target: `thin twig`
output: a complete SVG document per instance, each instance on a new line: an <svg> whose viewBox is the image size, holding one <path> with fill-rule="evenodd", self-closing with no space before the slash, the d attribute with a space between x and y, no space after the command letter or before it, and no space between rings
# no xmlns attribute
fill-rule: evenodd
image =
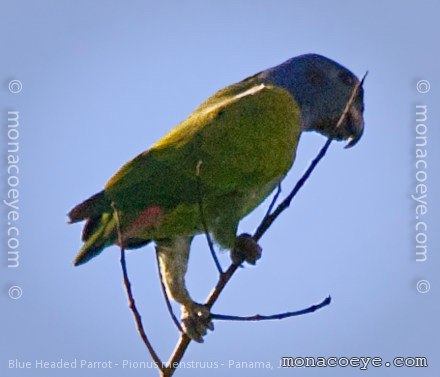
<svg viewBox="0 0 440 377"><path fill-rule="evenodd" d="M268 217L271 213L278 199L279 195L280 195L282 190L281 186L281 182L280 182L277 187L277 190L268 208L264 217L264 218Z"/></svg>
<svg viewBox="0 0 440 377"><path fill-rule="evenodd" d="M257 242L267 230L273 222L285 209L289 207L290 203L308 178L316 166L325 154L333 139L328 139L314 160L288 196L268 218L264 218L254 234L253 237ZM164 377L171 377L177 368L173 367L178 364L183 357L186 350L191 341L187 334L182 334L168 362L168 366L163 373ZM215 287L211 292L207 300L206 305L210 310L229 281L240 266L232 263L229 267L220 277ZM343 111L336 125L337 128L342 124L350 108L359 88L363 83L367 74L366 72L361 80L354 88L352 94Z"/></svg>
<svg viewBox="0 0 440 377"><path fill-rule="evenodd" d="M155 351L152 345L147 336L143 325L141 316L137 308L131 287L131 284L128 275L125 256L125 249L123 243L120 222L119 213L113 202L112 202L112 206L115 212L116 218L116 227L118 236L118 240L120 247L120 263L122 268L124 285L125 287L129 302L129 306L134 315L138 331L152 358L156 365L161 371L163 374L165 369L161 360Z"/></svg>
<svg viewBox="0 0 440 377"><path fill-rule="evenodd" d="M333 139L328 139L308 168L301 178L297 182L295 186L288 196L284 199L272 213L263 219L263 220L258 227L253 237L257 242L269 228L276 219L285 209L289 207L292 200L307 180L319 162L325 155Z"/></svg>
<svg viewBox="0 0 440 377"><path fill-rule="evenodd" d="M201 170L202 161L200 159L196 166L197 189L198 191L198 201L200 218L204 231L205 235L211 254L217 269L220 275L224 274L222 268L215 251L214 245L211 238L207 225L204 214L203 203L203 194L200 174Z"/></svg>
<svg viewBox="0 0 440 377"><path fill-rule="evenodd" d="M238 316L217 314L211 313L211 318L216 320L239 321L251 321L274 320L279 320L296 316L298 316L314 312L330 304L331 302L331 297L329 296L320 303L301 310L291 312L287 312L270 315L262 315L258 314L251 316Z"/></svg>
<svg viewBox="0 0 440 377"><path fill-rule="evenodd" d="M361 88L368 74L367 70L362 77L360 81L358 81L354 87L350 97L335 127L335 128L339 128L342 124L344 120L352 105L355 98L358 93L359 88Z"/></svg>
<svg viewBox="0 0 440 377"><path fill-rule="evenodd" d="M229 267L220 277L215 287L211 292L206 302L206 306L211 309L225 287L240 265L232 263ZM164 376L168 377L172 376L175 370L172 365L178 365L184 354L191 340L186 334L182 334L173 353L168 362L167 370L165 371ZM289 205L293 198L308 178L322 157L323 157L331 142L331 139L328 140L318 155L298 182L297 184L287 198ZM286 198L277 208L274 213L263 219L263 220L253 237L257 241L258 241L280 213L289 206L285 204Z"/></svg>
<svg viewBox="0 0 440 377"><path fill-rule="evenodd" d="M183 333L183 330L179 321L175 315L165 286L163 277L160 266L159 255L156 249L156 258L158 270L161 286L162 291L168 311L173 321L180 333Z"/></svg>
<svg viewBox="0 0 440 377"><path fill-rule="evenodd" d="M232 263L226 271L221 275L215 287L211 292L207 299L206 306L210 309L216 301L225 287L240 265ZM171 377L176 369L172 367L181 360L191 340L186 334L182 334L172 355L168 362L168 367L163 376ZM275 219L288 205L283 207L279 212L280 206L286 201L283 201L274 212L275 216L271 215L262 222L253 236L254 239L258 241ZM309 168L300 180L304 181L300 184L295 186L293 195L288 195L291 196L290 202L311 173L325 153L332 140L329 139L321 151L318 156L322 154L322 157L314 160Z"/></svg>

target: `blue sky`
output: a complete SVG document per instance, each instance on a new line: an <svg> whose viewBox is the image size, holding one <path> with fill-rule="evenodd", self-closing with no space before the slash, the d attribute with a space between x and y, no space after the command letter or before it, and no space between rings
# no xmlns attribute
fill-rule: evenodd
<svg viewBox="0 0 440 377"><path fill-rule="evenodd" d="M66 213L72 206L96 192L123 163L144 150L185 117L205 98L227 85L299 54L314 52L330 57L359 75L370 71L365 86L365 135L356 147L345 151L341 143L335 143L289 209L260 241L265 253L257 266L240 270L215 306L215 312L233 314L271 313L307 307L332 294L332 305L312 315L281 321L258 323L218 323L203 345L191 344L185 361L218 361L226 366L208 372L213 376L287 376L300 371L276 369L282 356L379 356L388 362L397 356L427 356L429 369L370 368L367 372L351 368L301 369L303 376L432 376L440 373L438 266L439 228L439 149L439 57L437 45L439 5L434 1L372 1L365 3L342 1L205 1L124 1L77 1L1 2L0 9L0 82L2 199L7 196L7 110L18 110L20 115L19 232L20 267L7 268L7 206L1 205L1 307L0 374L10 376L138 376L155 375L152 371L135 369L75 369L53 370L8 368L8 360L32 361L39 360L141 361L150 359L137 333L122 285L118 248L113 247L85 266L74 268L71 262L80 245L80 225L66 225ZM161 296L152 246L126 256L133 286L147 331L164 361L178 339ZM427 225L428 261L416 263L416 202L410 198L416 189L416 105L427 105L427 162L428 212L422 219ZM194 297L202 302L216 281L216 271L202 236L194 241L187 283ZM308 133L302 137L294 167L283 184L284 192L291 188L325 141L324 137ZM229 361L268 361L276 367L273 371L227 368ZM243 221L240 230L252 232L266 210L264 205ZM7 296L10 286L21 286L24 295L16 301ZM420 80L429 80L432 90L422 95L415 87ZM423 295L415 289L420 279L429 281L432 289ZM8 92L9 81L21 80L23 91L15 94ZM206 370L180 370L176 376L203 376ZM219 254L222 265L228 266L228 254Z"/></svg>

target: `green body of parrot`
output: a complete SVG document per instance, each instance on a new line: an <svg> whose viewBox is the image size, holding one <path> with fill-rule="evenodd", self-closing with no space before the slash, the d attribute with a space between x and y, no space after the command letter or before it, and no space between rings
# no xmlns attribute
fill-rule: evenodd
<svg viewBox="0 0 440 377"><path fill-rule="evenodd" d="M192 235L203 230L199 208L200 195L198 183L201 187L202 198L207 225L220 245L225 248L230 248L234 245L238 221L257 206L273 189L289 169L293 161L300 132L299 110L291 95L283 89L256 83L254 78L226 88L200 106L193 114L147 151L125 164L107 184L104 191L93 199L101 207L96 214L89 214L94 229L84 239L85 243L76 261L81 263L117 240L116 218L111 206L112 202L119 211L124 236L130 245L130 240L153 240ZM195 169L200 160L199 184ZM93 202L86 204L84 209L93 207Z"/></svg>
<svg viewBox="0 0 440 377"><path fill-rule="evenodd" d="M220 247L231 249L236 245L238 222L267 197L288 172L293 163L301 130L316 130L332 138L357 140L363 132L362 109L362 95L348 115L348 121L338 130L333 129L357 80L349 71L328 59L315 55L305 55L286 62L282 65L260 73L221 90L207 100L185 120L148 150L127 163L111 178L102 191L74 208L69 214L71 222L86 220L83 235L84 244L75 260L76 265L84 263L112 244L119 244L117 224L119 219L122 242L125 248L136 248L155 241L168 293L182 305L184 329L190 337L199 341L211 325L205 310L191 299L185 287L184 280L192 237L203 231L200 208L201 203L207 227ZM334 84L335 91L325 93L332 80L341 82L340 87ZM340 76L331 77L333 71ZM289 73L293 78L289 82Z"/></svg>

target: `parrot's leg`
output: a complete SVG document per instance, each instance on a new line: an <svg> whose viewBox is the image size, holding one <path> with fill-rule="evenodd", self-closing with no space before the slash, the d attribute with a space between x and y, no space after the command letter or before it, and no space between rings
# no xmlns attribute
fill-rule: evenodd
<svg viewBox="0 0 440 377"><path fill-rule="evenodd" d="M244 233L237 237L235 242L235 246L231 250L231 254L230 252L231 259L234 264L240 264L245 261L250 264L255 265L257 260L261 258L262 252L262 248L258 244L252 237L251 235Z"/></svg>
<svg viewBox="0 0 440 377"><path fill-rule="evenodd" d="M182 322L185 333L192 339L198 342L203 342L203 336L206 335L208 329L213 330L213 325L210 316L210 311L206 306L197 303L193 301L188 292L185 285L185 276L187 269L191 241L193 237L177 237L170 239L157 241L157 250L161 272L168 296L173 299L181 305L182 313Z"/></svg>

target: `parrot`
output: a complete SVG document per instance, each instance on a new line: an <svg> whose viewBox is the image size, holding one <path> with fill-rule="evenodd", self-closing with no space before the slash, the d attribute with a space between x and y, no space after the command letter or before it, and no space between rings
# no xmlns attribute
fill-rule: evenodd
<svg viewBox="0 0 440 377"><path fill-rule="evenodd" d="M184 120L148 149L123 165L98 193L74 207L68 214L69 223L86 221L81 234L83 244L74 261L75 266L84 264L112 245L130 249L140 248L150 243L155 243L159 266L167 295L181 306L182 329L190 339L200 342L213 327L209 309L193 300L186 287L185 281L192 239L197 235L209 232L218 248L231 251L233 263L255 263L261 256L262 249L249 234L237 235L238 223L263 202L281 182L293 165L300 136L303 132L314 131L334 140L347 141L347 147L352 147L358 142L364 132L364 113L363 90L358 78L350 71L335 61L321 55L311 53L294 57L280 64L257 73L218 91L202 103ZM355 88L360 86L342 123L336 126Z"/></svg>

